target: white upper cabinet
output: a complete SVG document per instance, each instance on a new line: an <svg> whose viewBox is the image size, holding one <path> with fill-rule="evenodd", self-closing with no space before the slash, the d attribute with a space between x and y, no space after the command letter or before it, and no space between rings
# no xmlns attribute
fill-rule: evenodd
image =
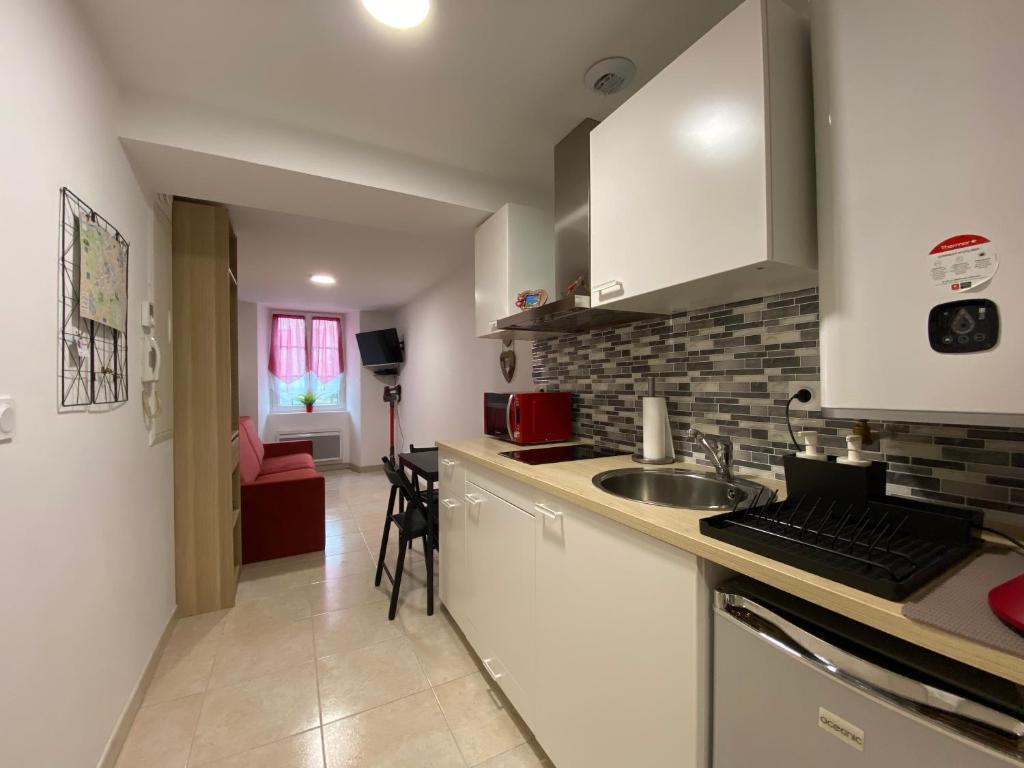
<svg viewBox="0 0 1024 768"><path fill-rule="evenodd" d="M643 87L591 133L591 306L670 312L812 286L816 281L813 124L807 22L781 0L747 0Z"/></svg>
<svg viewBox="0 0 1024 768"><path fill-rule="evenodd" d="M475 336L486 338L500 338L503 334L496 329L497 321L519 311L515 304L516 295L523 290L545 289L552 300L557 298L555 287L554 238L553 213L517 204L506 204L476 229L475 237Z"/></svg>

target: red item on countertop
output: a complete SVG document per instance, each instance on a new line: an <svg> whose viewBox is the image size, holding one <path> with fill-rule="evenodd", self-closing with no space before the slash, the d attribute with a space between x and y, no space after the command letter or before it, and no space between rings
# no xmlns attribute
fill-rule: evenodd
<svg viewBox="0 0 1024 768"><path fill-rule="evenodd" d="M484 433L488 436L506 440L521 445L566 441L571 439L573 431L572 412L572 394L567 392L522 392L518 393L483 393L484 413Z"/></svg>
<svg viewBox="0 0 1024 768"><path fill-rule="evenodd" d="M988 594L988 602L991 609L999 619L1018 632L1024 633L1024 574L1019 576L991 589Z"/></svg>

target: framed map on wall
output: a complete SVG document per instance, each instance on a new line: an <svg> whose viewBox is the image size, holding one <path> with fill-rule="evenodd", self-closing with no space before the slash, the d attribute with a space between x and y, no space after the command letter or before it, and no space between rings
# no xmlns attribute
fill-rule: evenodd
<svg viewBox="0 0 1024 768"><path fill-rule="evenodd" d="M128 400L127 349L126 329L127 325L129 243L111 223L66 187L60 190L59 277L58 317L59 321L58 380L60 410L79 410L96 406L112 406Z"/></svg>
<svg viewBox="0 0 1024 768"><path fill-rule="evenodd" d="M86 219L79 222L80 280L80 313L83 318L92 320L124 333L126 329L127 299L127 249L122 249L121 244L116 237L94 221Z"/></svg>

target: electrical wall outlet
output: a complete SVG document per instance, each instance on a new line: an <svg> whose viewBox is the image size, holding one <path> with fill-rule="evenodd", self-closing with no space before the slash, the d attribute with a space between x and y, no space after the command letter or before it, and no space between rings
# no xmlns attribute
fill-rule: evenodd
<svg viewBox="0 0 1024 768"><path fill-rule="evenodd" d="M820 404L818 386L801 382L790 382L788 385L788 396L792 397L801 389L808 389L811 393L811 399L806 404L795 399L790 406L792 410L805 411L815 411L820 410Z"/></svg>

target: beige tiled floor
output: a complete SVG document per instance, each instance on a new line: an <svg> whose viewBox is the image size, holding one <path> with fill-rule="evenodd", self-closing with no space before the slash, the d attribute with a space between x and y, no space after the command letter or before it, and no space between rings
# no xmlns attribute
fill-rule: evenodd
<svg viewBox="0 0 1024 768"><path fill-rule="evenodd" d="M118 761L117 768L365 768L468 766L527 768L549 765L518 716L485 676L446 613L438 607L433 617L426 616L425 564L421 550L407 562L398 617L392 623L387 620L387 591L372 584L388 492L384 475L336 472L327 474L327 546L325 552L250 565L243 570L234 609L179 620L168 643Z"/></svg>

